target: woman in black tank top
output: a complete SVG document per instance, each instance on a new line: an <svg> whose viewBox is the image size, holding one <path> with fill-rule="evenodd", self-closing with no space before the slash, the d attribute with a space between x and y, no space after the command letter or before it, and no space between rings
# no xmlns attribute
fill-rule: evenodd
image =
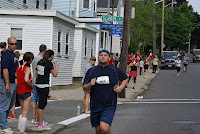
<svg viewBox="0 0 200 134"><path fill-rule="evenodd" d="M134 58L133 61L133 62L128 65L128 68L130 68L129 79L129 81L128 82L129 84L130 79L133 78L133 89L135 89L136 80L137 74L137 66ZM128 85L127 83L127 87Z"/></svg>

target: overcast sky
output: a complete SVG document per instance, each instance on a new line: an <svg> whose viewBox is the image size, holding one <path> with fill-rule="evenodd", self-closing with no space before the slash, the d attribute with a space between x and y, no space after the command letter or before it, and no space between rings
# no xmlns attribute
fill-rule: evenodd
<svg viewBox="0 0 200 134"><path fill-rule="evenodd" d="M189 3L189 5L193 5L192 6L194 10L194 11L198 12L199 15L200 13L200 0L187 0Z"/></svg>

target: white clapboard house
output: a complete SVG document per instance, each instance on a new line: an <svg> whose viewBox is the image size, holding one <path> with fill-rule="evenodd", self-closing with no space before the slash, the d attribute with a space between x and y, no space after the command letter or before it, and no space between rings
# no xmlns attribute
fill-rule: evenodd
<svg viewBox="0 0 200 134"><path fill-rule="evenodd" d="M22 54L28 51L34 52L35 57L39 52L39 45L43 44L47 45L47 48L53 50L55 54L54 56L54 60L59 62L60 64L58 76L57 78L53 78L52 75L50 80L51 86L58 85L67 85L72 84L72 73L73 63L75 59L74 54L74 43L75 29L75 25L78 25L78 21L70 17L55 10L26 9L0 8L0 41L7 41L7 37L13 36L17 38L17 49Z"/></svg>

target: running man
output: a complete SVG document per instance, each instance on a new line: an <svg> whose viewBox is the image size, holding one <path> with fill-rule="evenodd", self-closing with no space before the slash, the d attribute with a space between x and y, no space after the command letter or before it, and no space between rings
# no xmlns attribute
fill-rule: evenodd
<svg viewBox="0 0 200 134"><path fill-rule="evenodd" d="M110 134L111 130L110 129L115 112L117 103L117 93L120 93L125 87L128 81L128 78L126 74L120 69L114 66L110 65L109 66L109 61L110 53L106 50L101 50L99 53L98 59L99 63L98 65L89 69L86 74L84 81L83 89L86 91L90 91L91 96L90 100L90 104L91 116L90 116L92 127L95 127L96 131L96 134L100 134L102 133L106 134ZM122 82L120 86L119 85L119 81L121 81Z"/></svg>

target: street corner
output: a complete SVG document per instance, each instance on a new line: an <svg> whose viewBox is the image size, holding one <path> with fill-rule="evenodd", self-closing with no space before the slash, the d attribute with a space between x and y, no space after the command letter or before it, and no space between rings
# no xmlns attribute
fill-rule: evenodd
<svg viewBox="0 0 200 134"><path fill-rule="evenodd" d="M36 126L34 125L36 124L31 123L30 119L29 121L28 119L26 127L26 132L29 134L45 133L47 133L51 131L53 130L46 130L41 128L39 128ZM17 133L18 131L18 127L17 129L18 123L18 119L8 119L8 124L10 128L15 132L13 133ZM50 123L49 122L47 126L51 128L52 129L54 128L55 124Z"/></svg>

